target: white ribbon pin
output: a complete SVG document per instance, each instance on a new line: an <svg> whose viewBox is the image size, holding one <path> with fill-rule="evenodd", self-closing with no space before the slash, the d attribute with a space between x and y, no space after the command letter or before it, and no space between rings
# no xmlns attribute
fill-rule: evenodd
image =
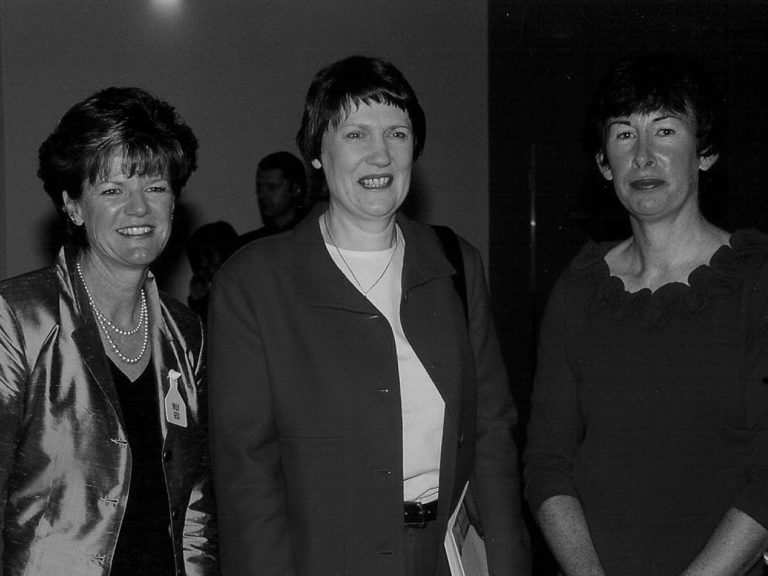
<svg viewBox="0 0 768 576"><path fill-rule="evenodd" d="M172 369L168 372L169 382L169 390L164 400L165 408L165 413L167 422L185 428L187 427L187 421L186 406L178 390L178 380L182 374Z"/></svg>

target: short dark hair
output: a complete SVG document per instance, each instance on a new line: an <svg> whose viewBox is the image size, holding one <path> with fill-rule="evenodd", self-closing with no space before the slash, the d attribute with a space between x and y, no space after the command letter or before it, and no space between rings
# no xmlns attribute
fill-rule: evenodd
<svg viewBox="0 0 768 576"><path fill-rule="evenodd" d="M267 171L275 169L280 169L286 179L290 181L292 185L299 184L303 191L306 187L306 175L304 163L294 155L286 151L279 151L268 155L261 159L257 167L258 171Z"/></svg>
<svg viewBox="0 0 768 576"><path fill-rule="evenodd" d="M397 107L407 113L411 122L414 136L413 159L417 159L423 151L426 135L426 122L423 110L413 89L399 70L392 64L379 58L356 55L338 61L320 70L312 82L307 94L300 128L296 138L298 146L307 163L320 158L322 149L322 137L329 127L337 128L344 115L348 115L352 107L373 102Z"/></svg>
<svg viewBox="0 0 768 576"><path fill-rule="evenodd" d="M614 64L599 84L589 110L589 142L591 153L604 155L608 123L613 118L625 117L635 113L645 113L663 111L690 115L696 123L697 152L701 157L721 153L724 129L723 106L722 100L714 84L692 64L670 54L646 54L633 58L623 59Z"/></svg>
<svg viewBox="0 0 768 576"><path fill-rule="evenodd" d="M174 194L178 196L197 165L197 138L170 104L155 97L143 89L132 87L111 87L96 93L75 105L66 112L54 130L40 146L38 176L42 179L44 187L58 209L63 210L62 192L66 190L71 199L78 199L82 193L82 184L87 178L92 184L100 177L107 177L112 157L121 153L124 173L128 176L143 175L168 174L169 182Z"/></svg>

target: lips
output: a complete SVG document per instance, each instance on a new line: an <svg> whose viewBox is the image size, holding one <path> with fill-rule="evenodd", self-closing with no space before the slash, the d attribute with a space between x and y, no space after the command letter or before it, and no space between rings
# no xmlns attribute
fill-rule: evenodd
<svg viewBox="0 0 768 576"><path fill-rule="evenodd" d="M153 226L132 226L130 227L125 227L117 229L117 232L122 235L132 237L141 236L149 234L153 231Z"/></svg>
<svg viewBox="0 0 768 576"><path fill-rule="evenodd" d="M664 184L664 180L653 178L643 178L630 182L630 186L635 189L640 190L648 190L653 189L660 186Z"/></svg>
<svg viewBox="0 0 768 576"><path fill-rule="evenodd" d="M378 189L385 188L391 185L393 181L393 175L379 175L377 176L363 177L358 180L358 183L364 188L373 190Z"/></svg>

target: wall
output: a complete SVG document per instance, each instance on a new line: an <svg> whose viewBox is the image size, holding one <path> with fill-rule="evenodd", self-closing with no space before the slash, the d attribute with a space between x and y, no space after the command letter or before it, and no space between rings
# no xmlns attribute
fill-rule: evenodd
<svg viewBox="0 0 768 576"><path fill-rule="evenodd" d="M112 85L139 85L172 102L195 130L201 143L199 167L183 196L185 209L177 213L177 229L172 250L182 249L185 235L200 224L224 218L241 233L260 224L253 189L255 163L265 154L280 149L295 151L293 140L299 121L304 95L314 73L322 66L352 53L378 54L399 66L419 94L427 114L428 132L425 154L416 167L415 186L423 219L453 226L487 253L487 9L484 2L454 2L449 9L439 3L390 0L384 3L369 0L309 2L297 0L155 0L66 0L0 0L0 48L2 52L3 155L6 169L0 187L0 201L5 196L6 211L2 218L5 239L0 253L7 255L6 275L14 275L47 264L52 253L49 238L56 215L36 176L37 148L69 106L100 88ZM183 255L179 255L180 268L171 259L170 290L185 298L188 273Z"/></svg>

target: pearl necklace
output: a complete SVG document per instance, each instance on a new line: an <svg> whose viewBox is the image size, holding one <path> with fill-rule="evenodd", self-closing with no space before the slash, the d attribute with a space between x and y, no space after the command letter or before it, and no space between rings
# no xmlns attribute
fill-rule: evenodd
<svg viewBox="0 0 768 576"><path fill-rule="evenodd" d="M138 323L135 328L128 330L121 329L113 324L106 315L99 310L86 283L82 272L80 260L78 260L76 266L77 272L85 290L90 306L99 325L110 347L120 360L127 364L136 364L142 359L146 351L148 343L148 312L145 291L141 289L141 303L140 318ZM120 350L110 335L109 329L122 336L129 336L138 332L142 327L144 328L142 346L139 354L135 357L128 357Z"/></svg>
<svg viewBox="0 0 768 576"><path fill-rule="evenodd" d="M393 228L393 233L390 248L394 248L390 257L384 269L375 281L371 284L367 290L363 288L361 283L342 253L332 236L328 223L328 212L323 213L323 220L326 231L331 243L342 261L354 279L360 292L367 298L368 295L382 279L388 270L394 258L398 245L396 224Z"/></svg>

